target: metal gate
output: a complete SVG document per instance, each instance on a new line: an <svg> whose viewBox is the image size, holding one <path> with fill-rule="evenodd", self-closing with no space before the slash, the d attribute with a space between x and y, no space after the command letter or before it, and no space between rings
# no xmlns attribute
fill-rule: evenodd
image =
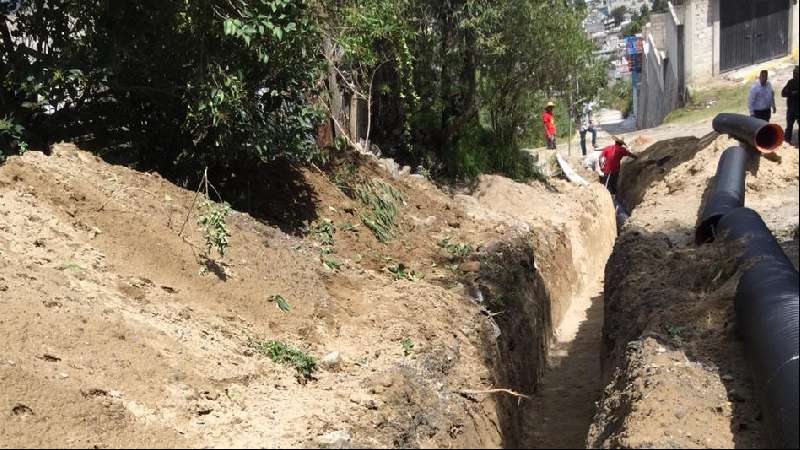
<svg viewBox="0 0 800 450"><path fill-rule="evenodd" d="M789 28L790 0L718 0L720 4L720 66L722 72L754 64L785 55L789 53L788 32Z"/></svg>

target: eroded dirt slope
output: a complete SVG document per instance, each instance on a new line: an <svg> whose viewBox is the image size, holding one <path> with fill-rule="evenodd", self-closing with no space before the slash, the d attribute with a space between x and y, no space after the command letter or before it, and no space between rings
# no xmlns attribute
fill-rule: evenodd
<svg viewBox="0 0 800 450"><path fill-rule="evenodd" d="M0 440L3 446L226 446L500 447L522 443L519 399L483 391L502 387L533 395L543 372L551 335L586 275L600 270L585 253L611 249L613 217L601 190L577 191L565 185L555 194L536 184L524 187L544 204L561 204L587 227L571 229L558 222L564 211L544 208L522 220L510 220L515 208L482 201L480 195L452 199L422 178L389 176L372 162L358 162L354 168L365 181L376 177L395 186L403 195L396 238L384 246L358 219L364 206L337 185L340 166L325 174L299 170L293 179L301 180L313 211L304 227L289 233L284 221L272 222L235 211L229 218L230 248L224 259L205 253L195 211L186 215L195 194L155 175L112 165L67 145L59 145L50 158L34 151L0 166L0 396ZM257 343L280 339L322 359L311 380L259 353ZM333 243L323 246L314 228L327 220L334 225ZM401 265L425 278L398 279L385 269ZM469 244L473 249L456 258L441 242ZM268 299L279 294L292 306L287 314ZM583 259L578 272L565 269ZM287 218L288 209L269 212ZM289 208L281 199L264 199Z"/></svg>

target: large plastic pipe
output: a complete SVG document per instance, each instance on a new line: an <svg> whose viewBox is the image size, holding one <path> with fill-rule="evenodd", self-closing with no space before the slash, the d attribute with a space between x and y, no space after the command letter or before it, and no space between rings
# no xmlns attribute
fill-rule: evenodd
<svg viewBox="0 0 800 450"><path fill-rule="evenodd" d="M719 234L734 248L740 251L739 259L744 271L736 293L736 314L739 332L743 338L767 423L772 430L771 435L774 446L782 448L799 448L800 443L798 418L800 414L800 394L798 390L800 371L798 330L800 326L800 276L762 219L756 212L746 208L739 208L725 215L718 223Z"/></svg>
<svg viewBox="0 0 800 450"><path fill-rule="evenodd" d="M752 152L740 146L735 146L727 149L721 156L716 174L714 187L702 212L700 223L696 230L696 241L697 245L713 242L715 238L715 229L720 219L726 214L734 209L743 207L745 200L745 174L747 162Z"/></svg>
<svg viewBox="0 0 800 450"><path fill-rule="evenodd" d="M763 120L741 114L725 113L721 113L714 118L713 125L714 130L720 133L727 134L748 144L760 152L765 153L773 153L777 148L781 146L784 140L784 129L779 125L769 123Z"/></svg>

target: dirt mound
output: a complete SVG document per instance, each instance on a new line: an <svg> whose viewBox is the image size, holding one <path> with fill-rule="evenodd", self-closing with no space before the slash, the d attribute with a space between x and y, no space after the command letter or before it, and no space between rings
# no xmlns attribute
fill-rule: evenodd
<svg viewBox="0 0 800 450"><path fill-rule="evenodd" d="M739 277L735 261L724 246L694 247L693 238L697 217L712 186L720 154L736 141L713 133L703 138L681 138L655 143L637 160L623 165L621 200L634 210L630 221L622 233L606 270L604 348L604 377L609 381L588 439L591 446L607 448L630 448L653 447L756 448L766 446L767 441L744 352L735 334L734 296ZM798 156L796 150L785 145L777 158L753 158L748 168L746 205L760 212L791 254L797 255L798 189Z"/></svg>
<svg viewBox="0 0 800 450"><path fill-rule="evenodd" d="M763 440L757 404L741 346L735 338L733 300L738 280L734 259L727 256L723 247L712 246L698 249L674 247L666 235L638 229L628 231L621 237L607 270L605 344L607 357L605 367L613 382L607 389L590 436L593 447L614 448L680 448L697 447L712 448L753 447Z"/></svg>
<svg viewBox="0 0 800 450"><path fill-rule="evenodd" d="M640 159L624 164L621 175L620 199L629 211L637 210L633 218L634 223L650 230L657 230L666 233L675 243L685 243L691 240L698 216L712 187L719 159L723 151L739 143L728 137L712 133L701 139L690 137L673 139L656 143L645 151ZM746 181L746 205L760 212L772 229L780 230L797 224L799 196L797 192L799 159L797 150L785 144L774 158L753 156L749 164Z"/></svg>
<svg viewBox="0 0 800 450"><path fill-rule="evenodd" d="M291 199L263 200L277 211L233 212L228 219L231 246L223 260L206 253L196 211L188 212L195 193L155 175L112 165L90 154L62 144L50 158L35 152L10 158L0 171L0 339L7 344L0 351L0 409L0 441L15 446L89 445L98 446L253 446L496 447L522 443L523 410L518 398L491 390L500 387L531 394L536 390L556 325L549 310L569 305L558 289L573 292L582 272L558 273L584 254L584 270L594 272L613 238L602 231L614 218L601 217L609 199L560 187L561 193L547 193L543 187L525 186L513 204L534 193L537 203L585 209L572 215L584 225L570 229L555 208L532 209L521 224L533 234L516 231L504 221L516 206L474 200L485 219L475 221L467 209L423 179L391 176L372 161L344 160L321 172L290 168L292 183L302 183L303 212L294 211ZM382 244L361 218L370 212L350 189L371 182L387 183L399 192L394 238ZM304 373L305 355L316 356L317 371ZM271 361L278 350L298 367ZM277 295L288 301L289 312L280 310Z"/></svg>

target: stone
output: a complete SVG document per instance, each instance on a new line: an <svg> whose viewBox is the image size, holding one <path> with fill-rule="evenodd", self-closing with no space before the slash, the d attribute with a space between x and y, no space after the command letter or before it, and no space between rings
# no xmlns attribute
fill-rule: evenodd
<svg viewBox="0 0 800 450"><path fill-rule="evenodd" d="M340 366L342 360L339 351L335 351L330 353L323 357L320 361L320 366L327 369L334 369Z"/></svg>
<svg viewBox="0 0 800 450"><path fill-rule="evenodd" d="M349 399L350 402L356 404L365 408L369 410L377 410L381 406L381 402L373 398L369 395L365 393L352 393Z"/></svg>
<svg viewBox="0 0 800 450"><path fill-rule="evenodd" d="M337 448L337 449L350 447L351 441L351 435L346 431L342 430L340 431L335 431L327 433L318 437L317 440L319 444L328 448Z"/></svg>

